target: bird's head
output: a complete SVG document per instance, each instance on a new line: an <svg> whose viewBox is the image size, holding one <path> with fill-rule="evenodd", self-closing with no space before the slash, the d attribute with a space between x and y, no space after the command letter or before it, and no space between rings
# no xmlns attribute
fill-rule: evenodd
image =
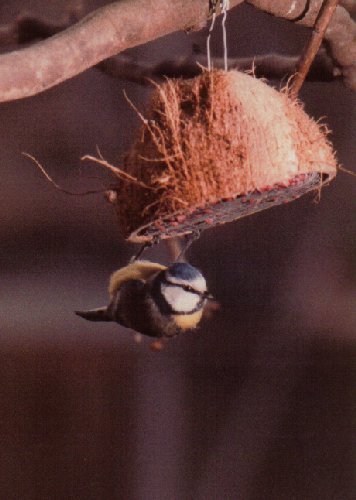
<svg viewBox="0 0 356 500"><path fill-rule="evenodd" d="M169 312L175 317L182 316L187 316L186 320L189 322L188 317L199 313L196 317L200 319L203 308L207 300L212 297L207 290L206 280L198 269L185 262L172 263L165 271L161 272L159 278L160 293L169 309ZM181 318L177 322L181 323L186 321ZM186 327L191 327L196 325L190 325Z"/></svg>

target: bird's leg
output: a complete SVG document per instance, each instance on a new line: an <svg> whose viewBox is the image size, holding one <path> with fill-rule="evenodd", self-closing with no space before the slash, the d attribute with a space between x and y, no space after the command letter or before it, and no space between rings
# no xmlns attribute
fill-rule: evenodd
<svg viewBox="0 0 356 500"><path fill-rule="evenodd" d="M146 249L159 243L160 239L159 236L154 236L152 239L152 240L146 242L142 245L137 253L130 259L130 263L134 262L139 259L139 258L143 253Z"/></svg>
<svg viewBox="0 0 356 500"><path fill-rule="evenodd" d="M197 229L194 229L189 235L185 236L185 244L177 258L177 261L181 261L184 260L186 252L195 240L199 239L199 238L201 234L201 230Z"/></svg>

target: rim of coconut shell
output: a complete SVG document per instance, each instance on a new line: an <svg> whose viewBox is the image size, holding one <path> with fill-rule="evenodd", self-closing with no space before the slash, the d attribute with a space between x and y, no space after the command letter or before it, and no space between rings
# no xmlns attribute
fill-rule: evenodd
<svg viewBox="0 0 356 500"><path fill-rule="evenodd" d="M157 86L151 97L151 116L143 120L139 138L128 153L126 168L133 167L136 183L121 183L116 192L115 202L124 235L129 242L140 243L180 236L213 227L295 199L310 191L319 189L335 176L337 164L331 145L327 138L328 130L307 115L298 101L289 97L288 92L279 92L253 76L235 71L208 71L191 80L169 80ZM208 106L216 111L216 101L220 99L219 104L220 120L231 119L230 138L235 136L235 125L240 129L236 148L230 156L224 158L230 165L220 159L220 165L216 166L215 156L209 158L212 169L221 168L223 173L223 189L220 182L220 191L215 189L215 184L210 183L207 197L200 195L200 199L178 207L166 203L163 210L153 210L144 217L140 216L142 209L146 210L143 199L149 196L146 188L152 189L150 195L155 191L153 179L157 169L161 168L160 174L164 174L165 162L157 159L157 151L152 151L151 124L167 131L166 112L172 112L170 98L176 105L177 99L189 99L190 93L200 93L202 88L205 92ZM185 188L188 195L200 189L206 190L207 186L192 185L193 179L185 178ZM237 123L230 115L225 115L225 104L231 112L231 94L234 107L238 101ZM195 150L188 152L196 155L192 168L200 169L200 143L196 141L195 146L198 150L198 158ZM242 177L235 186L233 178L229 179L230 168L240 170ZM247 151L247 164L240 150L240 144L246 148L246 143L256 150ZM219 87L220 95L210 94L212 86ZM194 134L197 126L196 121L189 134ZM251 163L250 154L255 154L255 163ZM194 106L189 112L195 116L196 112ZM210 135L209 140L215 140L216 135ZM240 160L239 168L234 164Z"/></svg>
<svg viewBox="0 0 356 500"><path fill-rule="evenodd" d="M250 193L232 198L225 198L213 204L209 204L192 210L182 210L159 217L133 231L127 238L129 242L138 244L156 242L161 240L193 234L198 234L203 231L247 216L279 205L289 203L308 193L318 191L334 177L330 175L315 172L307 174L301 174L293 178L288 183L279 183L272 186L267 186L265 190Z"/></svg>

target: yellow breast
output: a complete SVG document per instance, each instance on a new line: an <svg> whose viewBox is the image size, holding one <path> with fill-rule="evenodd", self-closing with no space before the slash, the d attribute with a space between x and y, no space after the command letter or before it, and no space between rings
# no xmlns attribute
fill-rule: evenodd
<svg viewBox="0 0 356 500"><path fill-rule="evenodd" d="M202 317L202 310L200 310L192 314L184 315L173 315L174 320L178 327L182 329L191 329L196 327L200 321Z"/></svg>

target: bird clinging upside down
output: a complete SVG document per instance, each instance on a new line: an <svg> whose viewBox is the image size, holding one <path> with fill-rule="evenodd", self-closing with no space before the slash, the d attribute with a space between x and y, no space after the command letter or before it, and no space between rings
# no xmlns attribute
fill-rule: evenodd
<svg viewBox="0 0 356 500"><path fill-rule="evenodd" d="M90 321L112 321L143 334L153 337L172 337L178 335L181 331L196 328L201 320L204 308L208 300L213 298L208 292L205 279L199 270L185 262L176 262L167 267L148 261L138 260L113 273L110 279L109 289L110 301L108 306L87 311L76 311L76 314Z"/></svg>

